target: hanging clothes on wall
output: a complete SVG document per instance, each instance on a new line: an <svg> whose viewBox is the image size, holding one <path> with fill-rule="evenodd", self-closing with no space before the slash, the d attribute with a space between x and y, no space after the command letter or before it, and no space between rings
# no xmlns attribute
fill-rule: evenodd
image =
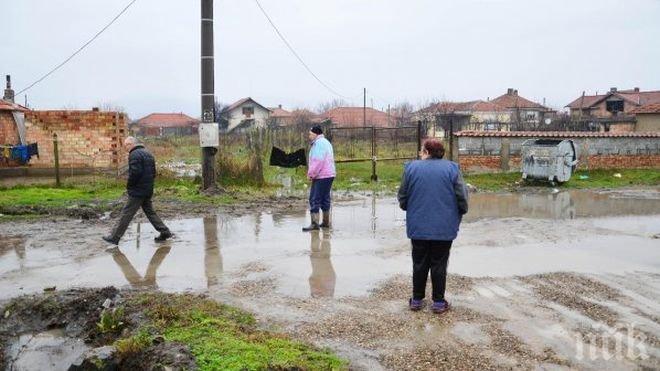
<svg viewBox="0 0 660 371"><path fill-rule="evenodd" d="M38 144L36 143L30 143L32 144L28 144L28 159L35 156L38 158L39 158L39 153Z"/></svg>
<svg viewBox="0 0 660 371"><path fill-rule="evenodd" d="M12 159L19 162L19 163L23 165L27 163L28 162L30 157L28 153L28 146L22 145L18 146L16 146L12 147L11 152L11 159Z"/></svg>

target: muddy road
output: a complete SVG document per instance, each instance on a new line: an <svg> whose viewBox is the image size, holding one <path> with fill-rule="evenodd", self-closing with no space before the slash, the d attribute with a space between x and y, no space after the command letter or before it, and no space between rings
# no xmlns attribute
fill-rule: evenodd
<svg viewBox="0 0 660 371"><path fill-rule="evenodd" d="M331 348L349 360L355 369L534 369L625 369L660 368L660 190L624 190L608 192L577 191L524 194L475 194L450 257L447 296L454 310L440 317L429 312L411 313L405 308L410 289L410 248L405 236L405 215L393 199L364 197L335 205L332 231L303 234L299 228L307 221L303 207L249 212L237 216L222 212L191 218L166 220L177 238L159 246L153 242L156 232L144 221L133 224L117 249L108 249L99 239L111 226L111 222L90 222L62 219L0 224L0 300L53 288L113 286L156 289L171 292L205 292L213 298L254 312L264 326Z"/></svg>

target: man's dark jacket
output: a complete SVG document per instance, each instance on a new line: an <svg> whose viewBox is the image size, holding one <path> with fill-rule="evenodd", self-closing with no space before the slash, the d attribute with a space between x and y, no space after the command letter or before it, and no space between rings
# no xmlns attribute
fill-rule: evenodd
<svg viewBox="0 0 660 371"><path fill-rule="evenodd" d="M129 166L127 188L127 192L130 197L143 198L150 198L153 194L154 181L156 174L156 170L154 157L141 145L136 145L129 153Z"/></svg>

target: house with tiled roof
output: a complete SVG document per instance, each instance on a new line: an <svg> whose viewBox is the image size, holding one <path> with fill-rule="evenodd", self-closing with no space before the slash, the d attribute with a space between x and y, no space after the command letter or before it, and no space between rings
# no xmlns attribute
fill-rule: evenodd
<svg viewBox="0 0 660 371"><path fill-rule="evenodd" d="M392 126L388 114L385 112L368 107L366 109L362 107L337 107L327 111L321 115L322 118L330 121L333 126L338 127L369 127L373 126L378 127L387 127Z"/></svg>
<svg viewBox="0 0 660 371"><path fill-rule="evenodd" d="M508 88L506 93L498 97L491 100L490 102L498 105L508 110L511 114L511 119L514 123L525 124L531 124L535 125L541 123L552 111L552 110L536 102L530 100L519 95L517 89Z"/></svg>
<svg viewBox="0 0 660 371"><path fill-rule="evenodd" d="M592 120L599 123L602 131L618 130L619 131L631 131L635 130L636 122L636 115L633 111L643 106L660 103L660 91L642 91L638 88L623 90L619 90L615 87L605 94L583 95L575 99L565 107L570 109L571 118L582 120Z"/></svg>
<svg viewBox="0 0 660 371"><path fill-rule="evenodd" d="M197 134L200 120L191 117L183 113L152 113L136 121L132 128L133 132L138 135L145 136L177 136Z"/></svg>
<svg viewBox="0 0 660 371"><path fill-rule="evenodd" d="M443 137L445 131L450 129L453 126L454 131L465 130L479 130L506 131L510 130L511 112L507 109L490 101L478 100L463 102L439 102L414 113L413 119L425 122L428 130L428 135L438 137Z"/></svg>
<svg viewBox="0 0 660 371"><path fill-rule="evenodd" d="M651 104L644 105L630 111L631 114L635 115L636 120L635 129L634 131L639 132L660 132L660 103L653 103Z"/></svg>
<svg viewBox="0 0 660 371"><path fill-rule="evenodd" d="M240 129L246 129L254 127L261 128L267 126L270 118L273 111L257 102L250 97L245 97L237 101L223 109L220 115L226 123L226 127L221 128L222 130L229 131Z"/></svg>
<svg viewBox="0 0 660 371"><path fill-rule="evenodd" d="M276 107L270 107L269 110L271 111L270 116L270 121L273 125L280 126L289 126L293 124L294 117L293 113L287 110L283 109L281 104Z"/></svg>

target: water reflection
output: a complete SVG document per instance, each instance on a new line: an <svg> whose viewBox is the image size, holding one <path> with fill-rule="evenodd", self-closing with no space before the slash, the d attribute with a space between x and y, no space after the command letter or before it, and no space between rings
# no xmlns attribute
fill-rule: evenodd
<svg viewBox="0 0 660 371"><path fill-rule="evenodd" d="M223 260L220 251L220 245L218 237L218 223L217 216L203 217L205 250L204 261L205 274L207 281L207 287L211 288L217 285L220 281L220 277L223 271Z"/></svg>
<svg viewBox="0 0 660 371"><path fill-rule="evenodd" d="M334 297L336 281L336 274L331 261L331 244L330 240L331 236L329 231L314 231L310 233L311 238L310 247L310 260L312 268L312 272L309 278L310 294L313 297Z"/></svg>
<svg viewBox="0 0 660 371"><path fill-rule="evenodd" d="M656 215L660 209L660 200L655 192L649 191L648 198L634 197L626 197L625 192L600 192L572 190L552 193L513 193L509 194L477 193L470 195L470 211L466 216L466 220L474 220L482 218L495 218L518 217L557 219L571 219L587 217L594 217L628 215Z"/></svg>
<svg viewBox="0 0 660 371"><path fill-rule="evenodd" d="M157 288L156 276L157 270L170 252L171 248L171 241L166 241L156 250L150 260L145 273L143 276L136 270L124 253L123 253L117 248L112 249L112 256L114 261L118 265L124 276L131 286L136 288L143 287Z"/></svg>
<svg viewBox="0 0 660 371"><path fill-rule="evenodd" d="M20 261L24 260L26 255L25 238L21 236L0 236L0 257L10 252L10 251L14 251L15 254Z"/></svg>

